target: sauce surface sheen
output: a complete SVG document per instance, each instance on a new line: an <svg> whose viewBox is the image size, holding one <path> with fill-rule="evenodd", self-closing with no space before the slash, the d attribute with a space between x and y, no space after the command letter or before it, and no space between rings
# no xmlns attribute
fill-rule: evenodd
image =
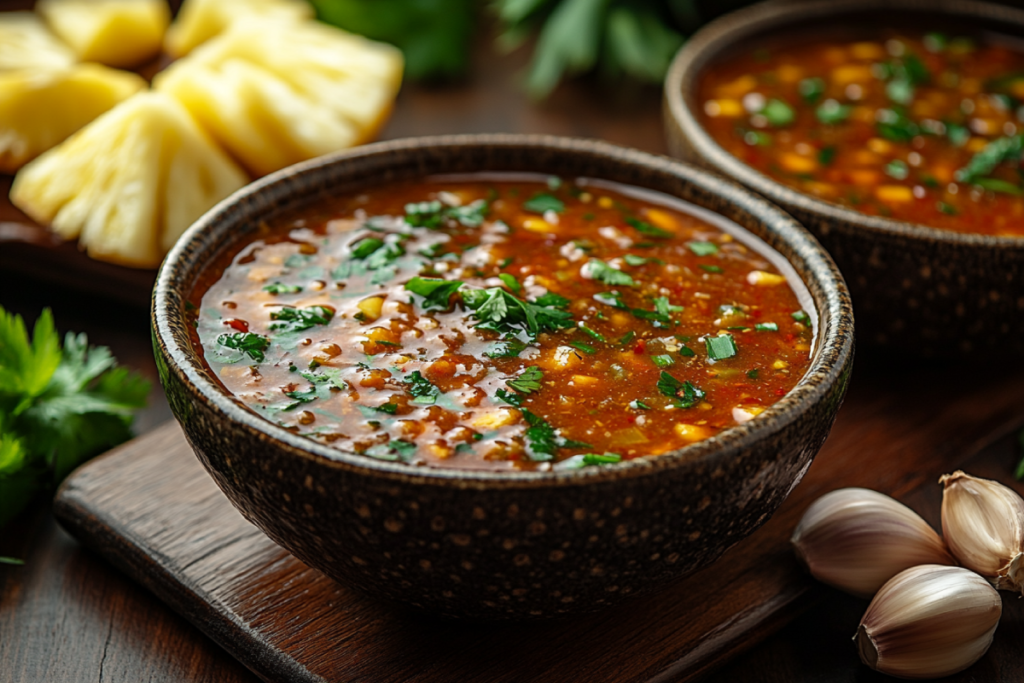
<svg viewBox="0 0 1024 683"><path fill-rule="evenodd" d="M812 316L773 260L723 229L696 216L677 200L596 181L472 176L396 184L351 197L340 197L266 225L203 275L190 299L194 339L223 386L257 414L294 432L369 457L437 467L524 470L612 465L622 460L670 452L753 418L792 389L809 367L813 332Z"/></svg>
<svg viewBox="0 0 1024 683"><path fill-rule="evenodd" d="M903 33L877 30L873 38L853 41L800 38L755 45L709 67L702 77L698 93L702 123L710 135L732 155L773 179L802 192L862 212L959 232L1024 237L1024 173L1020 166L1024 142L1024 54L1005 45L937 33Z"/></svg>

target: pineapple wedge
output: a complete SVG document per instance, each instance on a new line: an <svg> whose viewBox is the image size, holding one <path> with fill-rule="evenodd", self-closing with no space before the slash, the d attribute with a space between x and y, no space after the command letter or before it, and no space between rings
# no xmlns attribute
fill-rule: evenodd
<svg viewBox="0 0 1024 683"><path fill-rule="evenodd" d="M282 22L307 20L314 17L313 7L305 0L184 0L176 19L165 35L164 50L173 57L180 58L201 44L221 33L234 23L250 18L262 18Z"/></svg>
<svg viewBox="0 0 1024 683"><path fill-rule="evenodd" d="M104 112L147 86L145 80L135 74L112 69L96 64L81 64L70 68L0 72L0 173L13 173L26 163L59 143Z"/></svg>
<svg viewBox="0 0 1024 683"><path fill-rule="evenodd" d="M76 60L72 50L53 35L36 14L29 12L2 12L0 16L0 72L21 69L56 69L70 67Z"/></svg>
<svg viewBox="0 0 1024 683"><path fill-rule="evenodd" d="M127 99L62 143L23 168L16 176L11 191L11 202L38 222L46 224L65 239L80 238L80 246L93 258L136 267L155 267L185 229L213 205L248 182L244 173L206 136L186 110L174 99L162 93L143 92Z"/></svg>
<svg viewBox="0 0 1024 683"><path fill-rule="evenodd" d="M169 7L165 0L40 0L36 8L56 34L71 46L81 61L93 61L115 67L130 67L137 66L157 56L160 51L164 34L170 20Z"/></svg>
<svg viewBox="0 0 1024 683"><path fill-rule="evenodd" d="M317 22L286 23L254 20L238 23L155 77L154 87L177 98L230 154L255 175L264 175L294 163L372 140L389 114L402 79L403 57L397 48L365 39Z"/></svg>

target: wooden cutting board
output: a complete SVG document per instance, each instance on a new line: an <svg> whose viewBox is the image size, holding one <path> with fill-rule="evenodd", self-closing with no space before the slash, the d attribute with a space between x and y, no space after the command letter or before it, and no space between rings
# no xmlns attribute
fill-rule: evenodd
<svg viewBox="0 0 1024 683"><path fill-rule="evenodd" d="M809 604L821 590L796 566L787 539L804 508L823 492L843 486L866 486L914 502L934 524L940 474L959 468L1009 482L1014 462L1013 448L985 448L1024 423L1024 367L950 367L946 364L916 365L873 358L868 372L855 373L851 391L830 438L802 483L767 524L714 565L655 594L596 615L560 621L486 625L445 622L381 605L303 565L241 518L201 468L176 424L166 425L87 464L69 478L56 497L54 512L65 528L160 597L266 681L480 682L690 681L769 635Z"/></svg>

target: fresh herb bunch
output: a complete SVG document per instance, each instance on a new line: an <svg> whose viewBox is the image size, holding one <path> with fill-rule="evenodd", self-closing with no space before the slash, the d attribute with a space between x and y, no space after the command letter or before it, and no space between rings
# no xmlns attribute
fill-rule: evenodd
<svg viewBox="0 0 1024 683"><path fill-rule="evenodd" d="M526 84L529 95L538 98L546 97L564 76L585 73L597 68L612 77L627 76L643 82L660 83L675 53L684 41L684 35L699 26L701 19L695 0L495 0L495 8L505 31L498 42L508 48L516 47L532 34L537 33L537 41Z"/></svg>
<svg viewBox="0 0 1024 683"><path fill-rule="evenodd" d="M310 0L320 20L352 32L396 45L405 55L406 76L414 80L459 76L464 73L469 61L470 40L476 24L476 3L472 0Z"/></svg>
<svg viewBox="0 0 1024 683"><path fill-rule="evenodd" d="M45 310L35 323L31 340L21 317L7 312L0 306L0 527L21 511L37 492L56 485L83 461L130 438L133 411L144 406L150 387L149 381L120 366L106 347L89 347L85 334L67 333L62 350L50 310Z"/></svg>

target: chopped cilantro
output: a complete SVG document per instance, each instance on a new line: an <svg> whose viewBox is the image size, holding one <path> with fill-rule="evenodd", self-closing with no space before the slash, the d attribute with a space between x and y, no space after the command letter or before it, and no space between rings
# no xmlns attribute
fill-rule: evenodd
<svg viewBox="0 0 1024 683"><path fill-rule="evenodd" d="M507 358L518 357L521 352L527 347L527 344L513 337L495 343L493 347L488 351L484 352L485 357L493 358Z"/></svg>
<svg viewBox="0 0 1024 683"><path fill-rule="evenodd" d="M957 147L962 147L968 142L971 137L970 130L965 126L957 123L949 122L945 122L946 134L951 144Z"/></svg>
<svg viewBox="0 0 1024 683"><path fill-rule="evenodd" d="M768 100L759 113L765 117L770 125L774 127L781 127L791 124L795 119L795 113L791 106L783 100L777 98L773 98Z"/></svg>
<svg viewBox="0 0 1024 683"><path fill-rule="evenodd" d="M424 297L423 306L426 311L434 307L441 309L447 309L449 305L449 299L464 283L458 280L448 280L437 278L425 278L417 276L411 279L405 284L404 289Z"/></svg>
<svg viewBox="0 0 1024 683"><path fill-rule="evenodd" d="M759 370L756 368L750 370L746 373L747 377L751 379L758 379L759 374Z"/></svg>
<svg viewBox="0 0 1024 683"><path fill-rule="evenodd" d="M353 259L361 259L365 258L377 250L384 245L384 241L378 238L372 237L368 237L359 240L350 247Z"/></svg>
<svg viewBox="0 0 1024 683"><path fill-rule="evenodd" d="M810 323L810 318L808 314L802 310L791 313L791 317L796 321L802 323L806 325Z"/></svg>
<svg viewBox="0 0 1024 683"><path fill-rule="evenodd" d="M636 337L636 333L634 331L630 330L619 339L619 344L624 345L628 344Z"/></svg>
<svg viewBox="0 0 1024 683"><path fill-rule="evenodd" d="M397 403L388 402L374 408L374 410L391 415L395 415L399 407Z"/></svg>
<svg viewBox="0 0 1024 683"><path fill-rule="evenodd" d="M593 298L600 303L622 309L627 308L620 293L616 291L611 292L600 292L595 294Z"/></svg>
<svg viewBox="0 0 1024 683"><path fill-rule="evenodd" d="M507 273L500 273L498 276L501 281L514 293L519 293L523 288L521 284L517 281L515 277Z"/></svg>
<svg viewBox="0 0 1024 683"><path fill-rule="evenodd" d="M909 168L905 161L895 159L886 164L885 169L886 174L895 179L899 180L903 180L907 178L909 174Z"/></svg>
<svg viewBox="0 0 1024 683"><path fill-rule="evenodd" d="M673 237L673 233L657 227L647 222L631 217L626 219L627 223L643 235L663 239Z"/></svg>
<svg viewBox="0 0 1024 683"><path fill-rule="evenodd" d="M454 220L467 227L477 227L481 225L489 210L489 203L484 200L476 200L468 205L448 208L445 212L445 216Z"/></svg>
<svg viewBox="0 0 1024 683"><path fill-rule="evenodd" d="M819 100L825 91L826 85L824 80L818 77L804 78L798 84L798 92L807 104L813 104Z"/></svg>
<svg viewBox="0 0 1024 683"><path fill-rule="evenodd" d="M637 410L651 410L650 406L637 398L629 403L629 408Z"/></svg>
<svg viewBox="0 0 1024 683"><path fill-rule="evenodd" d="M836 99L827 99L814 110L818 121L826 125L835 125L844 122L851 114L853 109L851 105L840 104Z"/></svg>
<svg viewBox="0 0 1024 683"><path fill-rule="evenodd" d="M552 211L559 213L563 212L565 208L564 203L553 195L545 193L537 193L530 199L523 203L523 208L528 211L540 214L542 214L548 211Z"/></svg>
<svg viewBox="0 0 1024 683"><path fill-rule="evenodd" d="M921 132L919 126L908 118L902 110L892 109L879 109L877 115L876 130L881 137L897 142L909 142Z"/></svg>
<svg viewBox="0 0 1024 683"><path fill-rule="evenodd" d="M529 366L519 375L515 378L506 381L506 384L517 391L526 394L540 390L543 377L543 371L538 366Z"/></svg>
<svg viewBox="0 0 1024 683"><path fill-rule="evenodd" d="M1017 196L1024 194L1024 190L1018 185L1005 180L994 178L976 178L973 182L974 185L989 191Z"/></svg>
<svg viewBox="0 0 1024 683"><path fill-rule="evenodd" d="M503 258L498 264L498 267L502 269L506 268L514 262L514 258L512 257Z"/></svg>
<svg viewBox="0 0 1024 683"><path fill-rule="evenodd" d="M387 461L395 461L400 460L408 463L417 450L416 444L407 441L399 440L392 440L387 443L374 445L361 454Z"/></svg>
<svg viewBox="0 0 1024 683"><path fill-rule="evenodd" d="M496 392L496 397L500 400L513 406L517 407L521 406L524 398L522 395L499 388Z"/></svg>
<svg viewBox="0 0 1024 683"><path fill-rule="evenodd" d="M664 316L666 319L674 312L680 312L684 310L683 306L672 305L667 297L662 296L654 299L655 310L660 316Z"/></svg>
<svg viewBox="0 0 1024 683"><path fill-rule="evenodd" d="M767 322L765 323L759 323L755 324L754 329L757 331L767 331L778 332L778 325L773 322Z"/></svg>
<svg viewBox="0 0 1024 683"><path fill-rule="evenodd" d="M640 266L650 262L662 264L665 262L660 259L649 257L643 257L632 254L626 254L623 258L628 265L633 266Z"/></svg>
<svg viewBox="0 0 1024 683"><path fill-rule="evenodd" d="M614 268L605 262L595 258L591 258L586 265L586 267L591 277L599 281L612 286L634 286L636 283L630 275Z"/></svg>
<svg viewBox="0 0 1024 683"><path fill-rule="evenodd" d="M440 226L443 220L444 215L444 205L439 201L435 200L433 201L406 204L404 208L405 212L405 222L414 227L419 227L436 228Z"/></svg>
<svg viewBox="0 0 1024 683"><path fill-rule="evenodd" d="M681 408L691 408L704 398L705 393L688 381L680 381L668 373L663 370L657 383L657 387L662 394L669 397L677 400L675 405Z"/></svg>
<svg viewBox="0 0 1024 683"><path fill-rule="evenodd" d="M428 405L434 404L441 393L439 389L427 379L418 371L412 371L404 381L408 384L408 391L414 398L413 403Z"/></svg>
<svg viewBox="0 0 1024 683"><path fill-rule="evenodd" d="M569 346L570 346L590 355L596 354L596 349L589 345L582 342L575 341L569 342Z"/></svg>
<svg viewBox="0 0 1024 683"><path fill-rule="evenodd" d="M954 216L958 214L958 211L956 207L948 203L942 201L936 202L936 208L941 212L945 214Z"/></svg>
<svg viewBox="0 0 1024 683"><path fill-rule="evenodd" d="M836 147L831 145L822 148L818 153L818 161L821 165L826 166L830 165L834 159L836 152Z"/></svg>
<svg viewBox="0 0 1024 683"><path fill-rule="evenodd" d="M316 325L327 325L334 316L334 310L325 306L315 305L303 308L285 307L271 312L270 316L271 320L277 321L269 326L270 330L286 332L296 332L308 329Z"/></svg>
<svg viewBox="0 0 1024 683"><path fill-rule="evenodd" d="M714 265L703 264L699 264L700 268L705 271L711 273L719 274L723 272L723 270L720 266Z"/></svg>
<svg viewBox="0 0 1024 683"><path fill-rule="evenodd" d="M607 340L602 334L590 328L585 324L585 323L581 322L578 324L578 328L594 339L600 342L606 342Z"/></svg>
<svg viewBox="0 0 1024 683"><path fill-rule="evenodd" d="M618 463L622 461L622 456L611 452L601 454L594 453L574 455L554 465L554 469L561 470L579 469L592 466L600 466Z"/></svg>
<svg viewBox="0 0 1024 683"><path fill-rule="evenodd" d="M716 361L727 359L737 355L737 350L735 342L731 334L723 334L715 337L705 337L705 341L707 352L709 359Z"/></svg>
<svg viewBox="0 0 1024 683"><path fill-rule="evenodd" d="M695 356L695 352L685 344L682 344L679 350L679 355L685 357L691 357Z"/></svg>
<svg viewBox="0 0 1024 683"><path fill-rule="evenodd" d="M265 359L265 352L270 343L268 338L254 333L236 333L232 334L223 334L218 337L216 341L218 345L231 349L240 351L254 361L261 364Z"/></svg>
<svg viewBox="0 0 1024 683"><path fill-rule="evenodd" d="M542 332L556 330L575 326L570 313L552 305L545 306L523 301L500 287L486 289L467 289L462 292L463 301L480 322L476 328L503 333L513 333L521 329L534 337ZM560 296L558 301L568 301Z"/></svg>
<svg viewBox="0 0 1024 683"><path fill-rule="evenodd" d="M712 242L700 241L694 241L686 243L686 245L696 256L711 256L719 251L718 245Z"/></svg>
<svg viewBox="0 0 1024 683"><path fill-rule="evenodd" d="M302 292L302 287L297 285L291 285L275 282L264 286L262 290L274 294L290 294Z"/></svg>
<svg viewBox="0 0 1024 683"><path fill-rule="evenodd" d="M525 434L528 444L528 454L532 461L551 461L559 448L567 447L574 448L589 448L587 444L566 439L560 436L550 423L526 409L521 409L522 415L529 426Z"/></svg>
<svg viewBox="0 0 1024 683"><path fill-rule="evenodd" d="M283 265L287 268L300 268L306 265L311 259L310 255L296 253L289 256L285 261Z"/></svg>
<svg viewBox="0 0 1024 683"><path fill-rule="evenodd" d="M651 359L657 367L664 368L671 367L675 362L671 355L664 354L662 355L657 355L651 356Z"/></svg>
<svg viewBox="0 0 1024 683"><path fill-rule="evenodd" d="M535 304L542 307L565 308L570 302L570 300L555 293L551 292L547 292L536 299Z"/></svg>

